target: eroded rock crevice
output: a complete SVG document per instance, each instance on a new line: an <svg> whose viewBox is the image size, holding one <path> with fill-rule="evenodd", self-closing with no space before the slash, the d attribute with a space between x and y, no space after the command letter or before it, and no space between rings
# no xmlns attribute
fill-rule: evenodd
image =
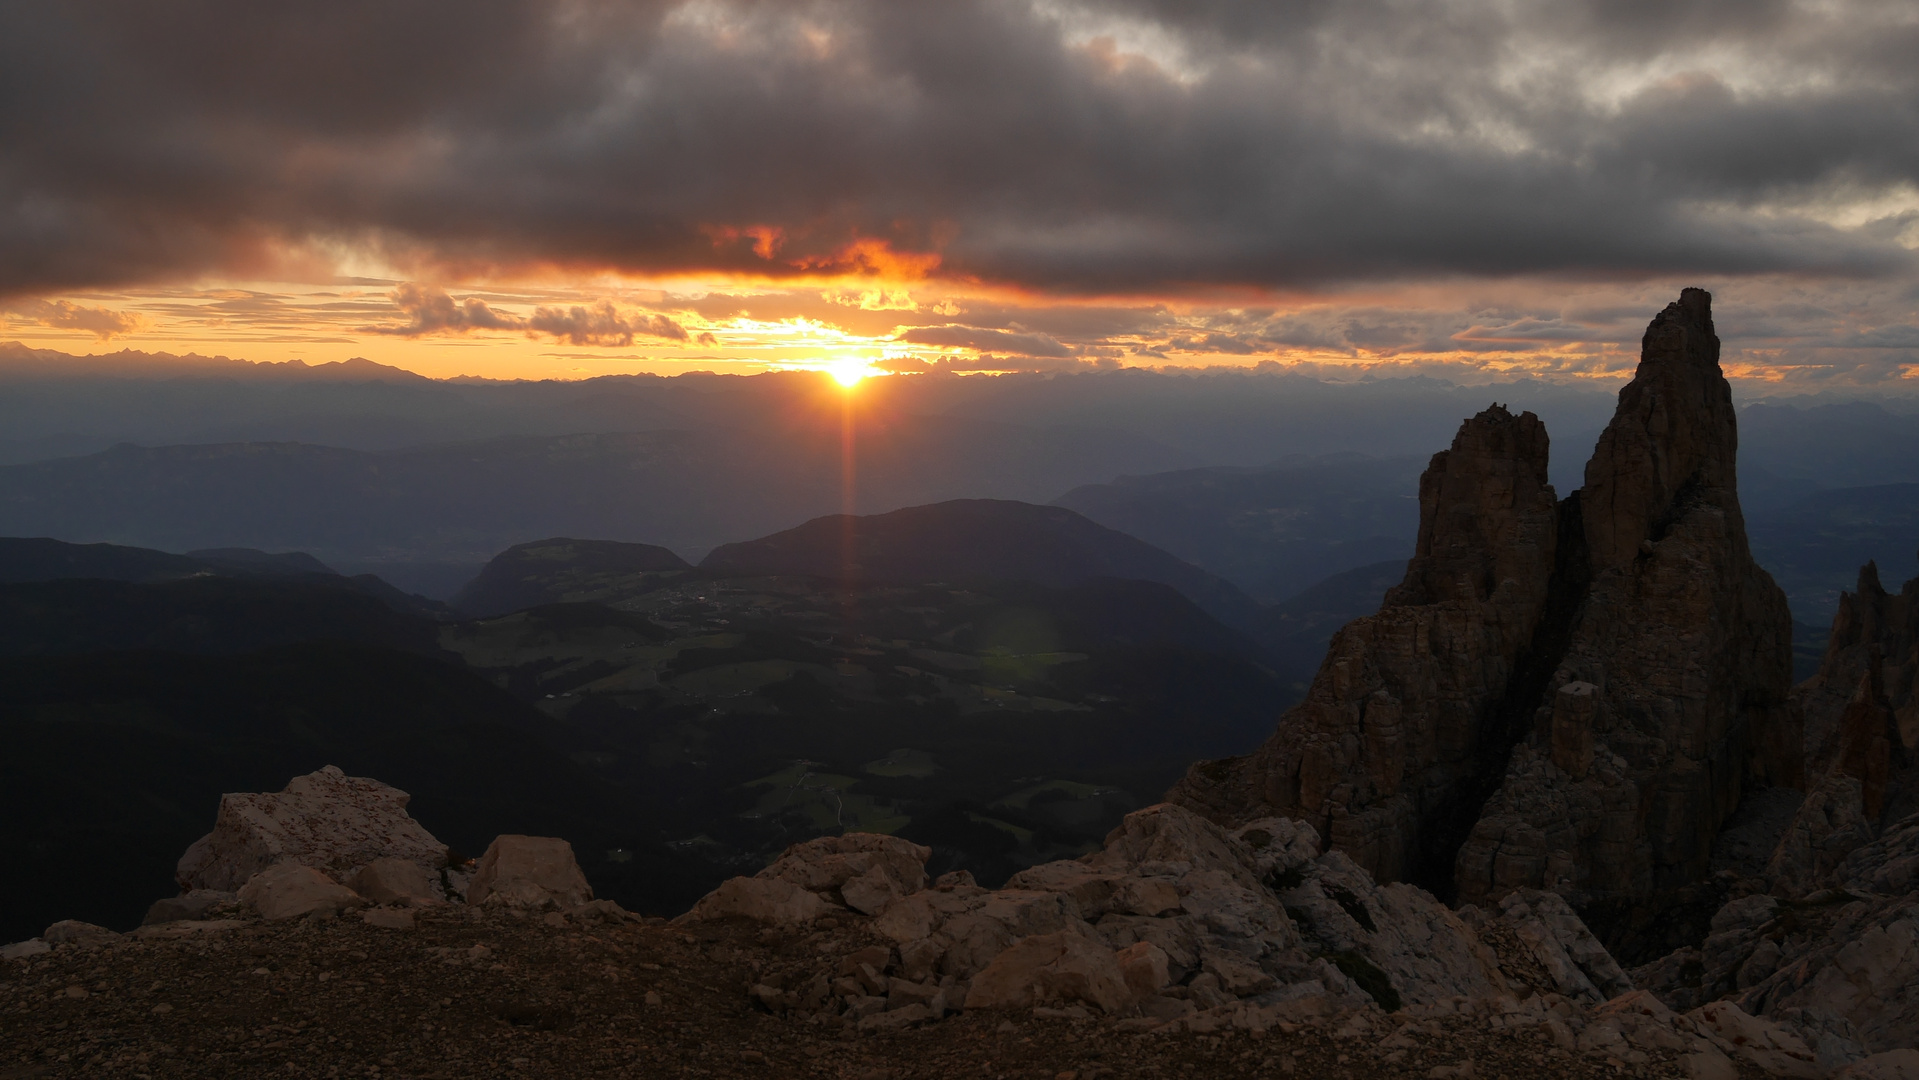
<svg viewBox="0 0 1919 1080"><path fill-rule="evenodd" d="M1573 627L1591 578L1579 492L1575 491L1557 503L1555 559L1544 602L1530 642L1520 653L1504 693L1492 704L1480 732L1472 771L1451 797L1427 812L1429 842L1422 846L1409 880L1451 904L1459 897L1457 857L1489 801L1505 778L1514 751L1541 723L1539 705L1571 646Z"/></svg>

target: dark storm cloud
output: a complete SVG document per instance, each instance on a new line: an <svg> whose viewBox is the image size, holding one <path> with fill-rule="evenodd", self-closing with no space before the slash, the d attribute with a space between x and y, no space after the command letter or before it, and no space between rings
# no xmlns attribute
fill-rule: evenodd
<svg viewBox="0 0 1919 1080"><path fill-rule="evenodd" d="M1838 199L1879 197L1919 178L1919 25L1897 5L1621 0L1514 5L1466 0L1420 16L1389 0L1249 4L1233 0L879 0L634 2L286 3L74 1L0 7L0 292L15 294L215 273L241 275L353 249L453 276L555 266L636 271L925 272L892 254L938 253L938 273L1063 292L1231 284L1301 287L1364 279L1540 273L1607 279L1678 273L1879 274L1910 266L1916 208L1901 204L1862 221L1827 212ZM551 316L589 338L661 329L597 329L588 309Z"/></svg>

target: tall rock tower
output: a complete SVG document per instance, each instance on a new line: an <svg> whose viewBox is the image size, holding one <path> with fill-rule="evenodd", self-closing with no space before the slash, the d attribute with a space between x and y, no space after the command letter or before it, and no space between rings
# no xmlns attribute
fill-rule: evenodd
<svg viewBox="0 0 1919 1080"><path fill-rule="evenodd" d="M1799 785L1801 739L1790 701L1790 619L1783 594L1751 558L1736 492L1736 421L1705 291L1689 288L1653 320L1643 339L1640 365L1587 467L1585 487L1557 503L1546 481L1547 437L1538 419L1495 407L1465 422L1451 449L1436 456L1422 479L1418 553L1379 613L1341 629L1304 702L1283 716L1272 739L1248 757L1197 764L1168 797L1224 821L1274 813L1302 817L1382 880L1407 879L1464 902L1490 902L1519 887L1551 888L1576 903L1645 916L1665 895L1707 875L1712 840L1749 781Z"/></svg>
<svg viewBox="0 0 1919 1080"><path fill-rule="evenodd" d="M1751 557L1736 490L1736 421L1705 291L1688 288L1651 323L1643 339L1640 364L1586 469L1580 504L1590 577L1558 666L1537 707L1534 731L1515 748L1507 774L1457 858L1458 899L1485 902L1521 886L1552 888L1577 903L1634 906L1707 876L1713 839L1749 781L1801 785L1801 736L1790 701L1790 616L1783 593Z"/></svg>

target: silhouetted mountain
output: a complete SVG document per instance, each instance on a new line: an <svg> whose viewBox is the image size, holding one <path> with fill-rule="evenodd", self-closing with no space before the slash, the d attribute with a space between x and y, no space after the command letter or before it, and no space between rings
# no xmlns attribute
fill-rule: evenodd
<svg viewBox="0 0 1919 1080"><path fill-rule="evenodd" d="M372 574L342 576L305 552L270 553L246 548L205 549L184 555L112 544L74 544L47 538L0 537L0 583L40 582L73 579L153 583L208 576L296 581L330 589L343 589L369 596L395 611L432 619L450 618L452 612L441 603L404 592Z"/></svg>
<svg viewBox="0 0 1919 1080"><path fill-rule="evenodd" d="M189 653L241 653L303 642L326 641L376 645L429 656L447 656L437 645L438 623L396 610L349 579L314 577L293 579L200 577L150 583L76 578L0 584L0 655L27 656L144 649Z"/></svg>
<svg viewBox="0 0 1919 1080"><path fill-rule="evenodd" d="M1417 483L1425 458L1371 458L1353 453L1287 460L1266 468L1206 468L1142 476L1124 476L1110 483L1081 486L1054 501L1100 523L1151 543L1233 582L1259 601L1285 600L1330 575L1385 560L1410 556L1418 521Z"/></svg>
<svg viewBox="0 0 1919 1080"><path fill-rule="evenodd" d="M465 614L476 616L498 615L540 605L567 602L609 602L647 590L664 576L693 569L690 564L664 547L611 541L555 538L512 546L489 561L479 575L455 596L452 605Z"/></svg>
<svg viewBox="0 0 1919 1080"><path fill-rule="evenodd" d="M72 578L86 578L119 581L150 582L184 578L210 569L206 562L187 556L141 548L102 543L74 544L48 538L0 537L0 582L30 582Z"/></svg>
<svg viewBox="0 0 1919 1080"><path fill-rule="evenodd" d="M1136 538L1098 524L1069 509L1002 500L963 499L862 517L832 514L757 540L722 545L699 564L703 571L732 574L788 574L862 583L919 583L937 581L1024 581L1059 587L1105 577L1150 581L1170 586L1217 619L1243 627L1256 620L1258 606L1233 585Z"/></svg>

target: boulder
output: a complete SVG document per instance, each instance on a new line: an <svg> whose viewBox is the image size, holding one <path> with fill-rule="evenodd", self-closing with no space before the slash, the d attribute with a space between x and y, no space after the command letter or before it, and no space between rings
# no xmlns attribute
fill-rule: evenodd
<svg viewBox="0 0 1919 1080"><path fill-rule="evenodd" d="M177 877L182 889L236 890L257 873L279 862L297 862L345 881L367 863L383 858L404 858L435 874L447 861L447 848L405 812L411 796L376 780L347 776L338 768L329 766L291 781L280 793L230 793L222 796L213 831L191 845L178 863Z"/></svg>
<svg viewBox="0 0 1919 1080"><path fill-rule="evenodd" d="M1136 999L1143 1000L1154 997L1170 983L1169 960L1165 951L1149 942L1140 941L1118 951L1115 956L1123 980Z"/></svg>
<svg viewBox="0 0 1919 1080"><path fill-rule="evenodd" d="M52 951L52 946L42 939L35 938L0 946L0 960L23 960Z"/></svg>
<svg viewBox="0 0 1919 1080"><path fill-rule="evenodd" d="M123 936L104 927L76 920L62 920L47 927L39 937L50 945L71 944L103 944L118 940Z"/></svg>
<svg viewBox="0 0 1919 1080"><path fill-rule="evenodd" d="M236 902L237 898L234 893L215 890L197 889L177 897L166 898L152 903L141 925L157 925L163 923L204 919L217 907Z"/></svg>
<svg viewBox="0 0 1919 1080"><path fill-rule="evenodd" d="M696 921L716 920L732 917L743 918L779 927L796 927L809 923L835 909L814 893L784 880L737 877L724 882L714 891L697 902L686 918Z"/></svg>
<svg viewBox="0 0 1919 1080"><path fill-rule="evenodd" d="M570 844L563 839L509 834L496 837L480 860L467 891L467 904L502 906L521 910L570 909L593 899L592 890L578 866Z"/></svg>
<svg viewBox="0 0 1919 1080"><path fill-rule="evenodd" d="M398 903L425 905L445 902L438 875L412 860L394 857L385 857L375 860L360 869L351 879L352 888L366 899L381 903Z"/></svg>
<svg viewBox="0 0 1919 1080"><path fill-rule="evenodd" d="M1024 1009L1055 1002L1089 1004L1109 1013L1119 1013L1130 1005L1134 996L1122 973L1113 951L1098 940L1070 931L1025 937L1000 953L973 981L964 1003L967 1009Z"/></svg>
<svg viewBox="0 0 1919 1080"><path fill-rule="evenodd" d="M926 888L925 862L931 850L887 834L849 833L839 836L817 838L791 847L756 877L785 881L816 893L829 902L842 904L864 914L877 915L898 898Z"/></svg>
<svg viewBox="0 0 1919 1080"><path fill-rule="evenodd" d="M238 899L256 909L264 919L278 920L318 913L336 913L343 910L364 906L364 899L319 870L293 862L281 862L256 873L239 888Z"/></svg>

